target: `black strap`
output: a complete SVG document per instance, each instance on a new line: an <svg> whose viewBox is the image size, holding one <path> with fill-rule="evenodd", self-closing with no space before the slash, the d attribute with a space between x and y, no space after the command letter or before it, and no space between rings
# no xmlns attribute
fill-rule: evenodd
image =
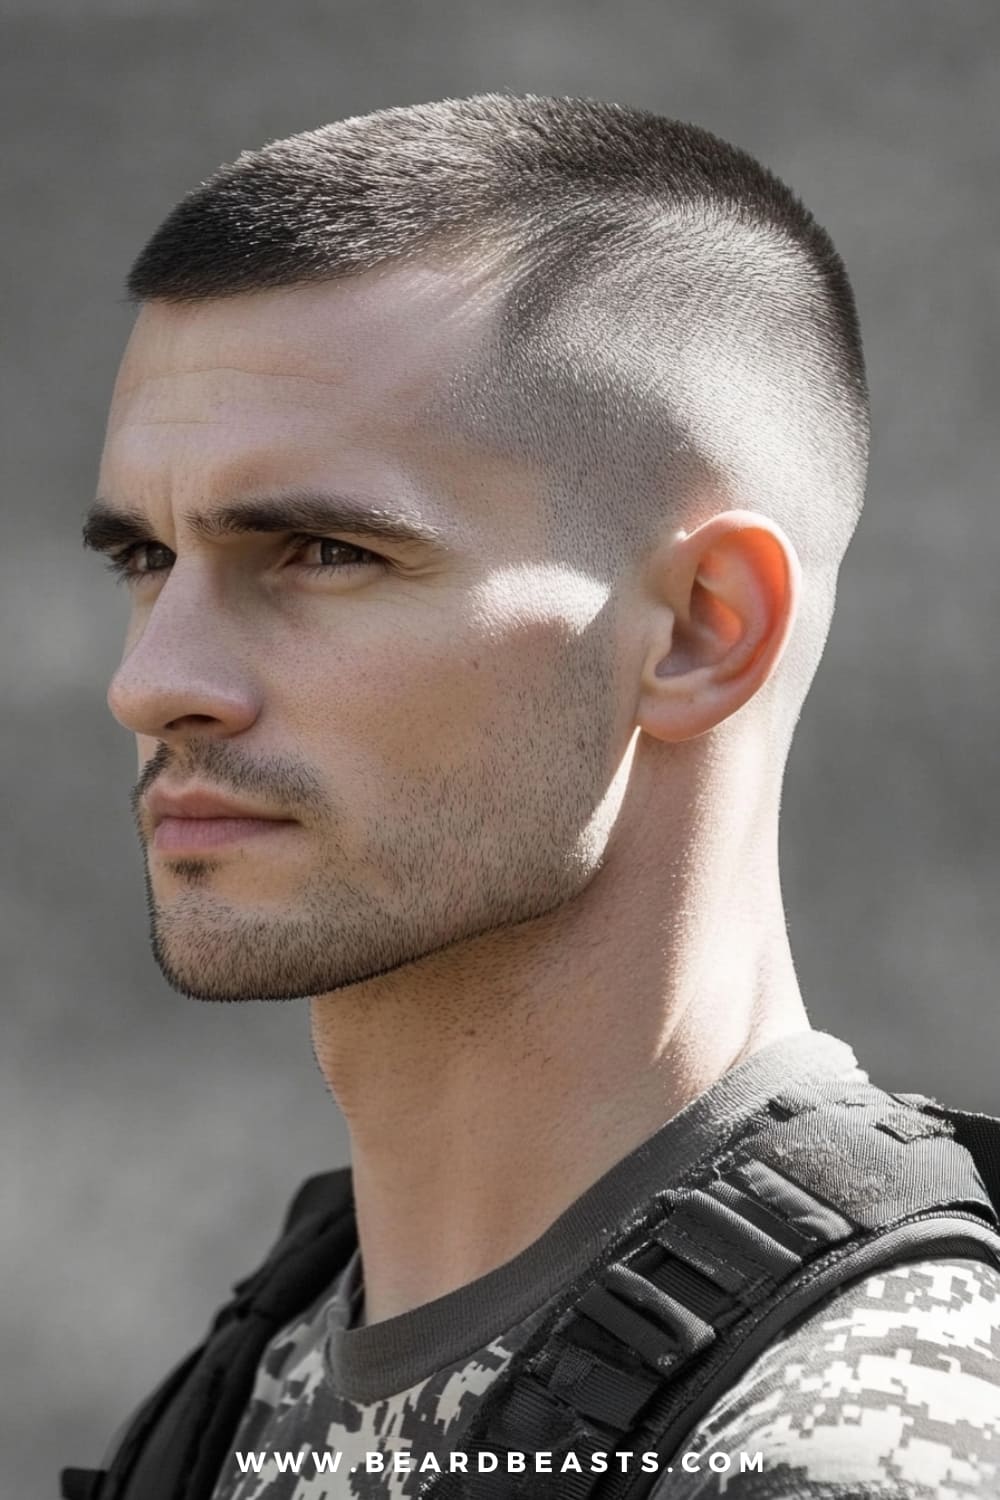
<svg viewBox="0 0 1000 1500"><path fill-rule="evenodd" d="M934 1118L867 1085L818 1109L816 1095L788 1096L773 1113L777 1123L699 1184L662 1194L654 1212L589 1282L577 1283L491 1388L462 1443L470 1456L468 1473L431 1475L419 1492L422 1500L528 1500L540 1483L529 1462L524 1473L506 1473L506 1452L550 1452L560 1500L637 1500L654 1486L658 1477L620 1469L613 1459L617 1450L660 1453L660 1473L697 1420L783 1329L829 1291L882 1265L943 1255L973 1255L1000 1265L998 1220L964 1151L942 1116ZM497 1454L500 1472L479 1473L479 1453ZM598 1451L610 1456L607 1473L592 1470L587 1459ZM581 1461L580 1471L561 1469L569 1453ZM827 1193L814 1191L816 1178L827 1184Z"/></svg>
<svg viewBox="0 0 1000 1500"><path fill-rule="evenodd" d="M951 1123L954 1129L954 1137L971 1155L992 1201L1000 1213L1000 1120L984 1114L960 1111L935 1105L936 1109Z"/></svg>
<svg viewBox="0 0 1000 1500"><path fill-rule="evenodd" d="M653 1215L588 1286L576 1286L523 1357L515 1377L496 1382L462 1444L470 1456L469 1473L437 1476L421 1493L439 1500L493 1500L532 1495L537 1475L478 1473L479 1452L552 1452L554 1472L569 1452L581 1460L581 1472L560 1472L560 1499L590 1500L603 1479L586 1461L593 1454L632 1446L636 1428L662 1389L678 1390L682 1378L728 1330L802 1266L807 1255L851 1238L857 1224L766 1164L752 1160L698 1186L659 1194Z"/></svg>
<svg viewBox="0 0 1000 1500"><path fill-rule="evenodd" d="M60 1492L61 1500L100 1500L100 1488L106 1475L106 1470L89 1470L78 1468L64 1468L60 1474Z"/></svg>

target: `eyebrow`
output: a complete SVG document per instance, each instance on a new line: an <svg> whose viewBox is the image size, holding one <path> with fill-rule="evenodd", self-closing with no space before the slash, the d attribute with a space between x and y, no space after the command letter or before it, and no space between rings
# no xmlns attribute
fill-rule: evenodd
<svg viewBox="0 0 1000 1500"><path fill-rule="evenodd" d="M184 515L184 525L201 540L209 541L235 535L297 531L346 533L394 543L413 543L439 548L445 545L446 537L440 529L416 517L346 495L296 492L278 497L239 502L208 511L193 511ZM88 511L81 535L84 547L103 554L131 543L156 541L154 532L139 510L115 507L99 497Z"/></svg>

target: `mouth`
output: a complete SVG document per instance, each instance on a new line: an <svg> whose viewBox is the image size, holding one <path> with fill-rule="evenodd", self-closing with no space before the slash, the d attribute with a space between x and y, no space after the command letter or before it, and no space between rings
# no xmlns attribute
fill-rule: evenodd
<svg viewBox="0 0 1000 1500"><path fill-rule="evenodd" d="M237 847L262 838L273 838L297 826L297 820L271 815L268 809L243 804L207 786L192 784L180 789L160 784L151 789L146 800L146 809L154 824L148 845L157 852L176 856L195 857L203 853Z"/></svg>

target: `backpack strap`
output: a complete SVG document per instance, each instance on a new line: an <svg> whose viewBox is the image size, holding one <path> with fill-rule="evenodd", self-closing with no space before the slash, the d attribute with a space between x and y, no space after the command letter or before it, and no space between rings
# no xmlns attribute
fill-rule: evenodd
<svg viewBox="0 0 1000 1500"><path fill-rule="evenodd" d="M935 1101L919 1095L893 1095L899 1101L912 1103L926 1113L945 1119L952 1126L954 1138L970 1153L995 1208L1000 1215L1000 1120L982 1113L964 1112L940 1105Z"/></svg>
<svg viewBox="0 0 1000 1500"><path fill-rule="evenodd" d="M540 1484L530 1458L523 1473L505 1473L505 1452L550 1453L560 1500L638 1500L649 1493L691 1429L767 1345L831 1291L876 1269L917 1259L970 1256L1000 1265L1000 1221L968 1149L954 1136L951 1111L929 1110L863 1085L840 1089L840 1097L792 1086L729 1150L695 1172L682 1188L661 1193L643 1223L609 1251L602 1266L575 1284L489 1390L463 1441L469 1472L433 1475L418 1492L422 1500L527 1500ZM641 1452L658 1453L658 1472L637 1472ZM990 1142L1000 1142L1000 1122L978 1117ZM498 1467L479 1472L479 1453L497 1454ZM628 1451L634 1461L624 1470L614 1455ZM562 1469L571 1453L580 1467ZM603 1454L603 1472L589 1461Z"/></svg>
<svg viewBox="0 0 1000 1500"><path fill-rule="evenodd" d="M60 1476L62 1500L209 1500L252 1389L260 1357L271 1337L316 1299L342 1269L356 1245L351 1169L344 1168L307 1179L299 1188L286 1215L281 1236L259 1269L233 1286L233 1297L216 1315L202 1344L180 1362L126 1423L108 1461L99 1470L63 1469Z"/></svg>

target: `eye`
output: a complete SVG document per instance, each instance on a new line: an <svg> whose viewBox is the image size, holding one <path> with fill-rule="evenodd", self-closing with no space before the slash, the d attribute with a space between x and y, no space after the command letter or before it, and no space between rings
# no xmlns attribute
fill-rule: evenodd
<svg viewBox="0 0 1000 1500"><path fill-rule="evenodd" d="M292 538L299 554L316 548L319 556L312 562L296 562L295 565L307 573L315 575L328 575L332 572L352 572L365 567L388 567L386 560L367 549L336 539L302 534ZM174 559L173 551L163 544L153 541L136 541L107 558L106 565L119 582L135 588L145 580L167 572Z"/></svg>
<svg viewBox="0 0 1000 1500"><path fill-rule="evenodd" d="M309 573L318 574L332 571L352 571L359 568L374 566L384 568L388 565L384 559L367 549L332 538L317 537L302 535L293 539L307 552L315 548L318 552L318 560L311 563L299 563ZM344 554L354 554L353 558L344 556Z"/></svg>
<svg viewBox="0 0 1000 1500"><path fill-rule="evenodd" d="M133 584L139 580L165 571L169 567L174 555L168 547L157 542L144 541L133 543L108 558L105 564L119 583ZM150 565L150 555L154 556L158 554L166 554L170 561ZM136 561L144 552L146 556L147 566L141 567L135 565Z"/></svg>

